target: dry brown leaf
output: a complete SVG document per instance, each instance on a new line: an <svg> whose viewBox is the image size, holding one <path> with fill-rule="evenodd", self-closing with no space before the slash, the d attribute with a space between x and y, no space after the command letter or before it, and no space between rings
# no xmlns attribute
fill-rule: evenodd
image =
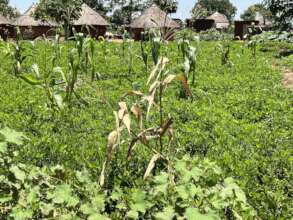
<svg viewBox="0 0 293 220"><path fill-rule="evenodd" d="M110 159L112 156L112 154L116 147L118 141L119 135L117 131L115 131L117 130L113 131L109 134L108 138L107 149L107 157Z"/></svg>
<svg viewBox="0 0 293 220"><path fill-rule="evenodd" d="M127 114L125 114L122 120L127 129L130 134L131 130L131 123L130 116L127 112Z"/></svg>
<svg viewBox="0 0 293 220"><path fill-rule="evenodd" d="M169 145L173 142L174 138L174 131L171 126L168 130L169 144Z"/></svg>
<svg viewBox="0 0 293 220"><path fill-rule="evenodd" d="M136 96L143 97L144 95L142 92L138 91L131 91L127 93L123 96L123 98L129 96Z"/></svg>
<svg viewBox="0 0 293 220"><path fill-rule="evenodd" d="M157 74L160 64L161 66L162 58L160 58L157 65L155 66L150 75L147 82L147 86L156 76L156 72Z"/></svg>
<svg viewBox="0 0 293 220"><path fill-rule="evenodd" d="M119 102L119 106L121 110L123 110L127 111L127 106L126 102Z"/></svg>
<svg viewBox="0 0 293 220"><path fill-rule="evenodd" d="M128 162L131 158L132 154L132 152L137 142L138 140L139 142L139 138L134 138L130 143L128 149L127 158Z"/></svg>
<svg viewBox="0 0 293 220"><path fill-rule="evenodd" d="M142 129L142 112L140 108L137 104L136 104L132 106L131 111L135 116L136 117L139 128Z"/></svg>
<svg viewBox="0 0 293 220"><path fill-rule="evenodd" d="M176 77L176 75L169 75L164 79L163 84L165 86L171 83Z"/></svg>
<svg viewBox="0 0 293 220"><path fill-rule="evenodd" d="M162 126L160 129L159 133L161 137L164 136L164 135L168 130L173 123L173 119L171 118L169 118Z"/></svg>
<svg viewBox="0 0 293 220"><path fill-rule="evenodd" d="M120 126L120 123L118 114L115 110L114 113L115 118L116 126L117 132ZM118 135L119 135L119 134L118 133Z"/></svg>
<svg viewBox="0 0 293 220"><path fill-rule="evenodd" d="M176 79L180 81L181 83L186 97L192 97L192 94L190 89L189 86L187 76L186 78L185 74L181 74L181 75L176 76Z"/></svg>
<svg viewBox="0 0 293 220"><path fill-rule="evenodd" d="M124 109L120 109L118 112L118 116L119 120L122 120L124 116L125 112L125 110Z"/></svg>
<svg viewBox="0 0 293 220"><path fill-rule="evenodd" d="M160 154L155 154L150 161L146 171L144 175L144 180L146 180L150 175L155 166L155 164L158 160L162 158Z"/></svg>
<svg viewBox="0 0 293 220"><path fill-rule="evenodd" d="M148 106L146 118L148 119L149 114L152 106L154 103L155 96L156 90L157 89L155 89L150 96L146 97L147 100L149 104Z"/></svg>
<svg viewBox="0 0 293 220"><path fill-rule="evenodd" d="M156 81L150 86L149 91L151 93L160 86L160 82L158 81Z"/></svg>
<svg viewBox="0 0 293 220"><path fill-rule="evenodd" d="M100 186L103 187L105 183L105 174L106 166L107 162L105 161L103 164L102 170L99 181Z"/></svg>

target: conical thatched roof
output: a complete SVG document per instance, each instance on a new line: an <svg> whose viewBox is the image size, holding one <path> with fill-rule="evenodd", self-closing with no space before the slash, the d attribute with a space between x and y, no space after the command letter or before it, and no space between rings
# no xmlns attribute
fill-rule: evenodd
<svg viewBox="0 0 293 220"><path fill-rule="evenodd" d="M82 5L82 9L80 18L78 20L74 22L74 25L78 25L97 26L107 26L109 25L107 21L97 12L91 8L86 4L85 3Z"/></svg>
<svg viewBox="0 0 293 220"><path fill-rule="evenodd" d="M215 12L215 13L208 17L206 18L209 19L214 20L216 25L217 30L218 29L227 28L229 27L229 21L227 17L225 17L227 16L218 12Z"/></svg>
<svg viewBox="0 0 293 220"><path fill-rule="evenodd" d="M5 16L0 15L0 25L9 25L10 24L9 20L4 17Z"/></svg>
<svg viewBox="0 0 293 220"><path fill-rule="evenodd" d="M33 14L36 9L37 4L33 4L25 13L16 19L13 23L13 25L21 27L41 26L46 26L52 27L57 26L55 23L47 21L39 20L35 19L33 16Z"/></svg>
<svg viewBox="0 0 293 220"><path fill-rule="evenodd" d="M157 6L156 5L152 5L152 6L144 11L141 16L140 16L131 23L130 27L134 29L137 28L143 29L156 28L160 28L164 27L171 28L180 28L180 25L172 19L163 11Z"/></svg>

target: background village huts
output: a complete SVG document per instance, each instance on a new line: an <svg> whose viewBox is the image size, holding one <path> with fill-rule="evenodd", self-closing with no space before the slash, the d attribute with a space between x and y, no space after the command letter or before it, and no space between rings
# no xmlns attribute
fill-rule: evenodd
<svg viewBox="0 0 293 220"><path fill-rule="evenodd" d="M138 18L134 19L132 23L130 25L130 29L132 36L134 40L141 40L142 38L142 32L147 31L150 29L154 28L158 28L169 34L171 36L174 31L179 28L180 28L180 25L175 21L168 16L166 12L162 11L158 6L154 5L152 5L152 6L145 10Z"/></svg>
<svg viewBox="0 0 293 220"><path fill-rule="evenodd" d="M51 36L55 34L55 29L58 25L53 22L52 22L34 18L33 14L36 8L36 4L33 4L24 14L19 17L13 22L13 26L18 27L19 27L21 33L23 38L26 39L34 39L38 37L44 36Z"/></svg>
<svg viewBox="0 0 293 220"><path fill-rule="evenodd" d="M264 30L270 30L271 26L272 26L272 22L264 17L260 12L256 12L256 15L255 15L253 20L241 21L235 21L234 24L234 31L235 39L239 39L243 40L249 35L254 34L258 34L262 32Z"/></svg>
<svg viewBox="0 0 293 220"><path fill-rule="evenodd" d="M2 39L6 40L9 36L12 31L13 31L13 27L11 26L11 22L6 18L4 16L0 15L0 35Z"/></svg>
<svg viewBox="0 0 293 220"><path fill-rule="evenodd" d="M219 30L227 29L229 27L230 23L226 15L219 13L220 12L216 12L210 16L209 15L206 19L210 20L214 20L214 27Z"/></svg>
<svg viewBox="0 0 293 220"><path fill-rule="evenodd" d="M192 20L187 20L187 26L199 32L201 31L205 31L209 29L214 28L221 31L229 28L230 24L229 20L228 19L225 15L218 12L216 12L211 15L205 18L198 19Z"/></svg>
<svg viewBox="0 0 293 220"><path fill-rule="evenodd" d="M80 32L91 35L93 37L97 38L100 36L104 36L109 25L109 23L97 12L91 8L86 4L83 4L82 7L81 15L78 20L77 19L74 23L74 27L77 32Z"/></svg>

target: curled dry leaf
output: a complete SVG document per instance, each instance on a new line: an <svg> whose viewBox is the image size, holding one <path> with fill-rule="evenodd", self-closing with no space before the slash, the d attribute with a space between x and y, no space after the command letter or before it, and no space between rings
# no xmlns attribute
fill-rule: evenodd
<svg viewBox="0 0 293 220"><path fill-rule="evenodd" d="M164 135L169 129L173 123L173 119L171 118L169 118L162 126L160 129L159 134L161 137L164 136Z"/></svg>
<svg viewBox="0 0 293 220"><path fill-rule="evenodd" d="M119 120L122 120L124 116L125 112L125 110L124 109L120 109L118 112L118 116Z"/></svg>
<svg viewBox="0 0 293 220"><path fill-rule="evenodd" d="M158 88L159 88L160 84L160 82L158 81L156 81L150 86L149 91L151 93Z"/></svg>
<svg viewBox="0 0 293 220"><path fill-rule="evenodd" d="M175 78L181 82L184 92L186 97L192 97L192 95L188 82L188 80L185 74L180 74L182 75L179 75Z"/></svg>
<svg viewBox="0 0 293 220"><path fill-rule="evenodd" d="M174 138L174 131L172 127L171 126L168 130L169 144L168 142L169 145L173 142Z"/></svg>
<svg viewBox="0 0 293 220"><path fill-rule="evenodd" d="M129 133L130 133L131 129L131 124L130 115L129 115L127 106L125 102L119 102L120 109L118 113L118 116L119 120L123 120L122 121L126 127Z"/></svg>
<svg viewBox="0 0 293 220"><path fill-rule="evenodd" d="M103 187L105 183L105 174L106 166L107 162L104 162L103 165L100 177L99 182L100 186Z"/></svg>
<svg viewBox="0 0 293 220"><path fill-rule="evenodd" d="M125 114L122 120L127 129L130 134L131 130L131 123L130 116L127 112L127 114Z"/></svg>
<svg viewBox="0 0 293 220"><path fill-rule="evenodd" d="M147 84L148 85L153 79L158 78L158 75L162 73L161 72L165 69L166 64L169 62L169 59L165 57L164 58L160 58L157 64L152 71L148 79Z"/></svg>
<svg viewBox="0 0 293 220"><path fill-rule="evenodd" d="M144 175L144 180L145 180L149 177L155 166L155 164L158 160L162 158L163 157L159 154L155 154L150 161L146 171Z"/></svg>
<svg viewBox="0 0 293 220"><path fill-rule="evenodd" d="M135 96L142 97L145 95L141 92L139 91L131 91L127 93L122 97L124 98L128 96Z"/></svg>
<svg viewBox="0 0 293 220"><path fill-rule="evenodd" d="M107 155L108 161L111 160L111 159L113 152L115 149L117 145L119 136L118 132L115 130L116 131L112 131L109 135L108 137L107 150Z"/></svg>
<svg viewBox="0 0 293 220"><path fill-rule="evenodd" d="M171 83L176 77L176 75L169 75L164 79L163 84L163 86L165 86Z"/></svg>
<svg viewBox="0 0 293 220"><path fill-rule="evenodd" d="M139 128L142 129L142 112L140 108L137 104L136 104L132 106L131 111L135 116L136 117Z"/></svg>
<svg viewBox="0 0 293 220"><path fill-rule="evenodd" d="M149 114L152 106L154 103L155 96L156 90L154 90L151 95L145 98L148 102L150 104L148 106L146 118L148 119Z"/></svg>

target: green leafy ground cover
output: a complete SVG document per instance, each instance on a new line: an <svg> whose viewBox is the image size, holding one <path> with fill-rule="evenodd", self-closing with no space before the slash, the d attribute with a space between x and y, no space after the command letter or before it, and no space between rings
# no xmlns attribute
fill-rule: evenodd
<svg viewBox="0 0 293 220"><path fill-rule="evenodd" d="M76 174L71 170L86 170L91 177L90 184L94 186L100 174L105 155L108 134L115 128L115 120L112 112L118 109L118 103L127 91L136 90L147 91L146 82L148 75L140 55L140 45L127 43L125 51L122 44L100 43L95 45L97 51L95 68L99 79L92 82L87 74L80 76L77 85L77 91L89 105L74 101L72 108L66 108L59 112L46 107L47 99L43 90L32 86L13 76L11 64L12 60L3 56L0 57L1 68L0 75L0 124L24 133L28 138L13 157L14 164L24 164L29 167L42 167L50 171L35 171L47 174L43 178L53 178L56 174L53 167L60 165L64 166L66 177L57 177L59 185L47 187L44 193L39 191L43 187L32 184L26 167L21 172L14 167L8 169L15 175L17 181L25 183L22 189L25 191L33 186L38 187L35 191L30 191L29 196L38 195L40 201L51 201L62 206L59 213L77 216L84 218L93 214L91 210L99 210L95 219L102 219L101 215L119 219L127 216L135 219L139 214L141 219L154 217L162 211L166 217L157 219L172 219L175 214L182 217L195 216L205 212L209 214L209 219L225 218L230 219L236 218L228 209L223 212L223 207L231 207L232 212L236 210L246 219L254 219L253 211L244 213L249 203L261 219L289 219L292 215L292 159L293 131L292 92L283 88L281 82L282 77L279 71L272 69L272 61L275 51L262 52L258 50L255 59L250 50L244 47L242 43L232 43L230 50L230 63L222 66L221 55L216 42L199 42L195 84L191 87L193 99L185 99L182 94L181 84L175 83L168 89L163 100L165 115L171 114L174 119L174 142L165 150L173 162L187 154L191 157L195 167L206 167L204 158L215 161L222 171L215 174L201 174L206 178L200 183L203 188L216 191L213 195L222 195L217 181L222 181L221 187L225 188L224 179L232 176L234 180L227 179L227 186L235 181L246 194L248 203L244 199L241 192L237 194L224 201L212 198L206 192L202 197L200 192L178 189L170 189L172 196L154 199L147 187L154 189L164 176L164 172L153 178L155 185L143 182L143 176L153 153L138 145L131 163L125 163L126 154L122 150L113 162L112 189L130 189L123 195L128 198L121 206L112 209L103 205L114 203L107 201L111 198L98 189L90 196L91 190L83 191L79 187L86 187L89 182L83 184L72 180ZM40 41L33 52L26 52L34 55L27 58L23 65L28 73L33 63L37 63L41 71L50 68L52 48ZM167 68L170 73L177 74L182 72L182 59L175 42L162 47L161 53L170 59ZM33 213L41 218L51 213L40 213L42 203L38 202L35 208L33 204L19 203L10 216L15 217L17 210L29 206L27 213L20 213L28 216L20 219L29 218ZM62 44L65 49L59 60L60 66L66 68L67 64L66 47L72 47L72 43ZM157 116L154 112L150 118L150 125L158 121ZM173 200L179 199L184 201L182 206L175 206ZM93 195L98 197L95 204L89 204ZM183 176L184 181L177 185L186 187L188 182ZM186 208L186 204L190 209L172 210L176 207ZM196 204L201 200L212 205ZM114 193L114 202L121 198ZM194 195L189 196L190 191L200 199L194 200ZM64 197L55 195L60 192L65 193ZM194 187L199 183L195 176ZM126 103L131 102L132 98L127 98ZM61 198L66 199L61 201L53 201ZM213 181L208 180L212 175ZM285 62L292 63L291 59ZM121 212L120 216L114 215Z"/></svg>

